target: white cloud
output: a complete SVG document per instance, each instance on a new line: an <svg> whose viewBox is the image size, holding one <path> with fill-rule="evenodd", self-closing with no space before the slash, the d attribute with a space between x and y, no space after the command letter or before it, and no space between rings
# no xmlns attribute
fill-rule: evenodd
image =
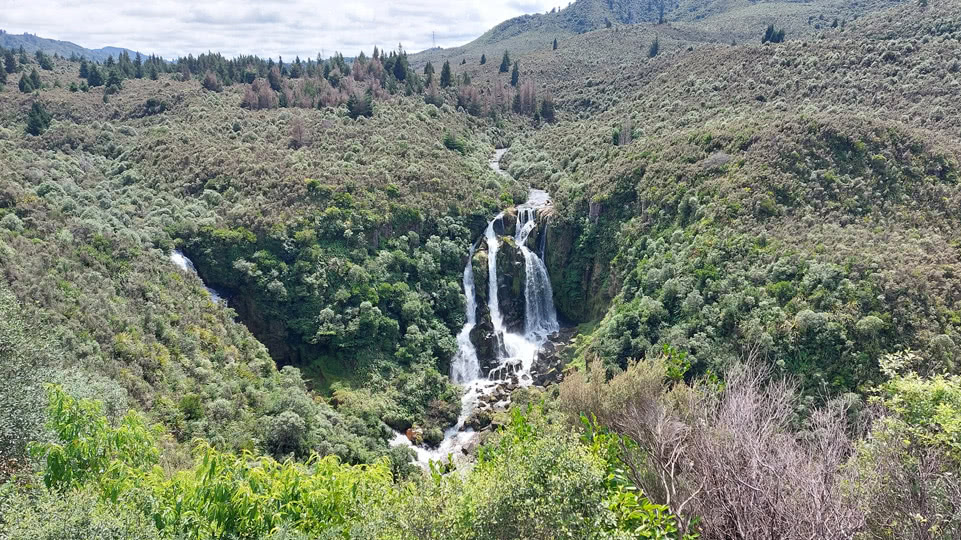
<svg viewBox="0 0 961 540"><path fill-rule="evenodd" d="M434 38L438 46L449 47L463 44L504 20L527 12L546 11L558 4L549 0L490 0L483 3L436 0L407 0L402 2L310 0L209 1L159 0L138 5L116 0L0 0L1 27L11 33L29 32L44 37L71 41L88 48L119 46L172 58L190 53L218 51L226 55L257 54L262 56L313 57L322 52L328 55L337 50L351 57L363 49L369 54L374 46L391 49L401 42L407 51L418 51L432 46Z"/></svg>

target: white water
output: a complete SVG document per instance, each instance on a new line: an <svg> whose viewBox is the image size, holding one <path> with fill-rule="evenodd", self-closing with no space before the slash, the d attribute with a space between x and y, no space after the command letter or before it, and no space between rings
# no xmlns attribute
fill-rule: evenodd
<svg viewBox="0 0 961 540"><path fill-rule="evenodd" d="M178 267L182 270L199 278L199 276L194 265L191 260L178 250L173 250L170 256L170 260ZM213 301L219 303L223 303L224 299L218 292L204 284L204 287L210 295Z"/></svg>
<svg viewBox="0 0 961 540"><path fill-rule="evenodd" d="M455 383L462 384L468 383L481 377L481 370L475 347L470 339L470 333L476 325L477 319L476 314L477 308L472 261L474 253L474 248L472 244L469 253L468 261L463 272L463 285L466 297L466 323L456 337L458 345L458 350L451 364L451 378Z"/></svg>
<svg viewBox="0 0 961 540"><path fill-rule="evenodd" d="M448 429L440 446L432 450L414 446L418 462L425 465L431 460L444 461L450 453L456 455L475 437L474 430L463 427L482 399L496 390L498 386L516 377L518 386L528 386L532 384L531 368L538 351L552 333L559 329L548 273L543 260L526 246L527 239L536 226L537 212L551 204L549 196L542 190L531 190L528 201L517 208L518 216L514 238L525 259L525 323L523 335L505 330L499 304L497 278L497 259L500 243L494 224L503 219L503 212L489 222L484 234L487 247L488 293L488 308L496 340L495 353L499 364L485 377L482 372L474 345L470 340L470 332L476 325L476 299L472 261L474 252L473 245L464 272L463 283L466 299L467 321L457 337L458 349L451 363L451 377L454 382L465 385L461 413L455 426ZM405 434L397 433L390 445L411 445ZM543 254L543 241L537 249ZM498 402L494 407L506 405Z"/></svg>

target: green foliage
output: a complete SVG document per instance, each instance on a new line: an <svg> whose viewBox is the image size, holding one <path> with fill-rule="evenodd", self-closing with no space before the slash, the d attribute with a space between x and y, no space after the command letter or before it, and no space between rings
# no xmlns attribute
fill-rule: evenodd
<svg viewBox="0 0 961 540"><path fill-rule="evenodd" d="M348 115L353 119L363 116L368 118L373 116L373 100L371 92L368 92L362 95L352 94L349 99L348 97L347 106Z"/></svg>
<svg viewBox="0 0 961 540"><path fill-rule="evenodd" d="M783 43L785 36L785 29L776 30L774 24L770 24L767 28L761 42L762 44L770 42L771 43Z"/></svg>
<svg viewBox="0 0 961 540"><path fill-rule="evenodd" d="M511 66L511 60L508 51L505 50L499 69L499 73L506 73L510 70Z"/></svg>
<svg viewBox="0 0 961 540"><path fill-rule="evenodd" d="M466 144L463 140L458 138L451 133L447 133L443 140L443 144L447 149L456 151L462 154L466 154L467 150Z"/></svg>
<svg viewBox="0 0 961 540"><path fill-rule="evenodd" d="M653 58L658 55L660 51L660 46L659 39L656 35L655 38L651 44L648 50L648 57Z"/></svg>
<svg viewBox="0 0 961 540"><path fill-rule="evenodd" d="M875 400L895 417L902 426L902 436L907 436L912 443L925 447L938 448L952 456L957 462L961 463L961 376L939 374L926 378L905 369L916 363L917 357L913 353L906 352L898 354L888 354L882 360L882 369L891 378L880 385Z"/></svg>
<svg viewBox="0 0 961 540"><path fill-rule="evenodd" d="M34 102L29 113L27 118L26 133L36 136L41 135L49 127L53 117L48 113L43 105L38 102Z"/></svg>
<svg viewBox="0 0 961 540"><path fill-rule="evenodd" d="M116 500L121 488L115 484L124 480L128 468L145 469L157 464L159 460L159 451L156 445L159 429L146 426L143 416L131 410L115 428L104 415L101 402L74 399L57 386L49 386L48 391L48 425L60 442L38 443L31 445L30 452L34 457L45 461L44 482L48 488L62 490L80 487L92 481L99 484L101 489L112 500Z"/></svg>
<svg viewBox="0 0 961 540"><path fill-rule="evenodd" d="M18 86L20 92L24 93L28 93L33 92L35 88L32 83L30 78L27 74L23 74L20 79Z"/></svg>
<svg viewBox="0 0 961 540"><path fill-rule="evenodd" d="M519 62L515 61L512 68L511 77L511 84L513 87L517 87L519 79Z"/></svg>
<svg viewBox="0 0 961 540"><path fill-rule="evenodd" d="M443 65L440 77L440 84L441 88L447 88L451 86L452 82L452 76L449 61L445 61Z"/></svg>

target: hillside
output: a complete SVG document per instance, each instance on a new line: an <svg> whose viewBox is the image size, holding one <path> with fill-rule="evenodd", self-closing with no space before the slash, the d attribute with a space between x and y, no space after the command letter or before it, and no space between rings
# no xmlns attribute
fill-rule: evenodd
<svg viewBox="0 0 961 540"><path fill-rule="evenodd" d="M51 56L56 54L65 57L75 56L98 62L102 62L111 56L116 57L126 51L132 57L138 55L137 51L111 46L94 49L89 49L71 42L39 37L31 34L11 34L0 30L0 47L18 50L21 46L27 53L32 54L39 50Z"/></svg>
<svg viewBox="0 0 961 540"><path fill-rule="evenodd" d="M668 32L677 30L697 37L693 42L725 43L757 40L767 25L772 24L785 29L790 39L816 34L855 20L862 16L900 4L903 0L874 0L863 2L853 2L845 0L820 0L816 2L801 2L789 0L756 1L748 0L667 0L664 4L664 13L661 19L659 2L655 0L577 0L566 7L543 14L526 15L503 22L468 44L446 49L431 49L413 56L411 61L419 67L428 61L440 65L445 59L459 64L462 59L475 66L483 53L496 64L504 49L519 54L549 50L554 39L568 41L574 36L616 26L631 31L644 26L657 27L657 34L666 23ZM608 58L609 51L594 51L598 60Z"/></svg>
<svg viewBox="0 0 961 540"><path fill-rule="evenodd" d="M961 426L961 117L961 7L953 0L906 2L684 0L659 7L656 2L579 0L563 9L506 21L464 47L408 55L401 50L294 63L207 54L169 64L83 63L40 55L4 55L0 102L0 513L0 538L184 538L559 539L926 539L961 535ZM761 43L769 24L787 39ZM505 48L516 71L499 69Z"/></svg>

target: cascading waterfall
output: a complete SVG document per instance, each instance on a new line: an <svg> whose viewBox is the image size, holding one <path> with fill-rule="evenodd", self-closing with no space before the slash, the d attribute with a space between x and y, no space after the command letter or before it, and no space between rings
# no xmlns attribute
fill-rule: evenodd
<svg viewBox="0 0 961 540"><path fill-rule="evenodd" d="M534 254L526 245L529 236L536 226L535 220L537 207L520 207L518 211L517 231L514 237L525 259L526 278L525 283L525 337L529 340L541 344L551 334L560 330L553 301L549 276L545 264L540 256Z"/></svg>
<svg viewBox="0 0 961 540"><path fill-rule="evenodd" d="M466 299L466 323L457 336L458 350L451 362L451 377L454 382L465 385L461 414L456 425L448 429L439 448L432 450L415 447L418 461L425 465L429 460L445 459L447 455L466 445L474 436L473 430L463 427L482 398L495 391L498 386L515 377L517 385L524 386L532 384L531 369L538 351L553 333L559 329L548 272L542 258L545 247L543 236L539 241L538 249L540 256L525 246L529 236L536 228L537 212L551 204L546 192L532 189L527 202L517 208L518 215L514 238L525 259L525 317L523 334L510 332L505 329L498 296L497 259L500 243L495 227L504 217L503 213L497 215L489 222L484 235L487 250L488 296L487 304L495 339L495 354L498 365L485 377L482 371L475 347L470 338L470 334L477 324L477 303L473 270L473 257L476 247L471 245L470 254L462 276ZM397 433L391 445L411 445L405 434Z"/></svg>
<svg viewBox="0 0 961 540"><path fill-rule="evenodd" d="M470 333L477 324L477 309L472 260L475 252L473 244L470 249L468 260L463 273L463 282L466 298L466 323L456 337L458 346L457 352L451 364L451 378L455 383L464 384L481 378L481 370L475 347L470 339Z"/></svg>

